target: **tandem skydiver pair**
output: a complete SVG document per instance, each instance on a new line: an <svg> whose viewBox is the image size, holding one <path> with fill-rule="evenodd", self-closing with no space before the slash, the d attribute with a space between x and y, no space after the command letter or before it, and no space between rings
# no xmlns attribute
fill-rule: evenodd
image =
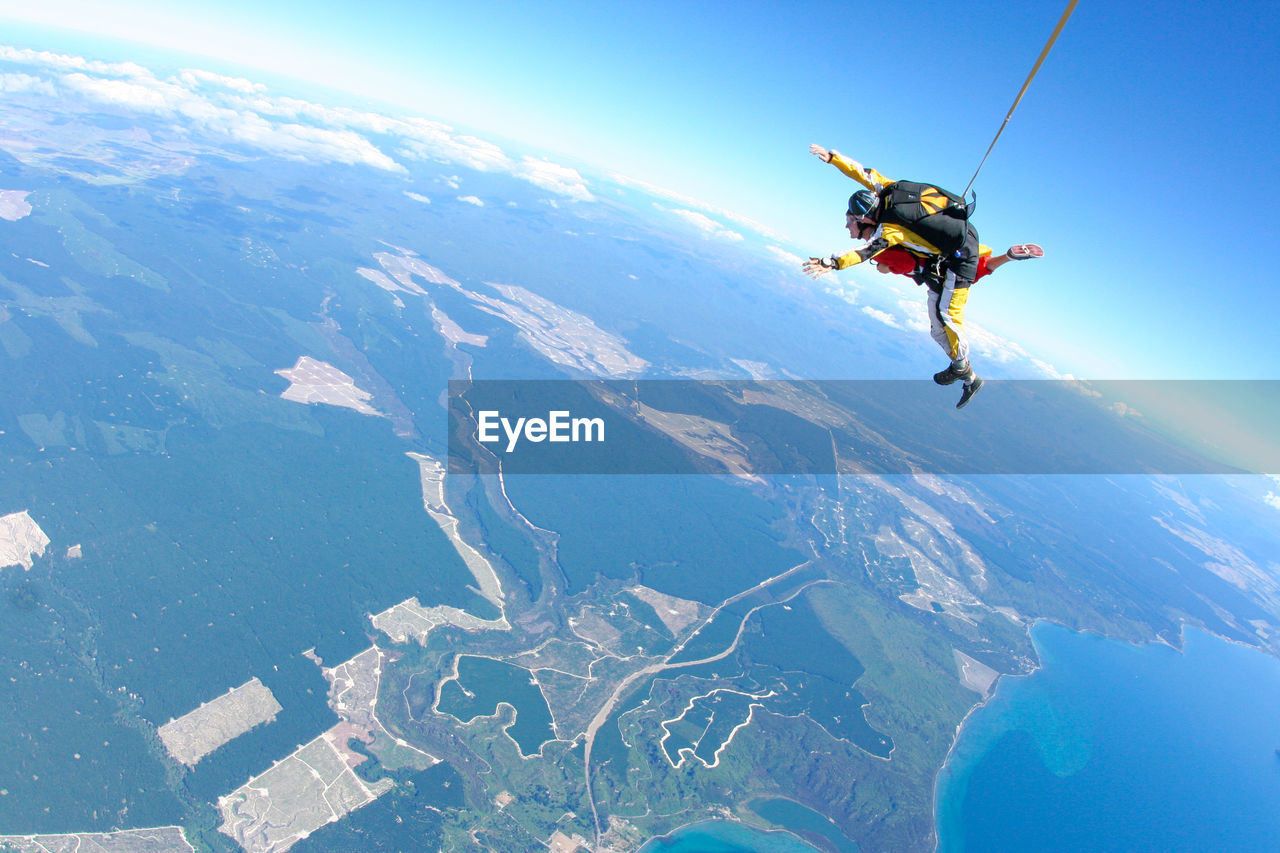
<svg viewBox="0 0 1280 853"><path fill-rule="evenodd" d="M956 408L963 408L984 383L970 365L968 340L964 328L964 311L972 284L1009 261L1043 257L1041 246L1028 243L1012 246L1003 255L992 257L992 249L979 243L977 231L969 221L972 203L929 184L892 180L835 151L813 143L809 151L865 187L851 195L846 213L846 226L852 238L865 241L864 247L839 255L811 257L802 267L813 278L871 260L880 272L905 274L929 290L927 305L932 336L952 361L932 378L941 386L963 381L963 391Z"/></svg>

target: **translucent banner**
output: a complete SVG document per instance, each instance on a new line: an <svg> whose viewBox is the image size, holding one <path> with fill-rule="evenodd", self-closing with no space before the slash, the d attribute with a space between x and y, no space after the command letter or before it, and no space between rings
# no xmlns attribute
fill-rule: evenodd
<svg viewBox="0 0 1280 853"><path fill-rule="evenodd" d="M958 387L942 388L929 381L655 380L486 380L449 383L449 467L454 472L521 474L727 474L751 477L787 474L1207 474L1280 472L1280 381L1122 381L990 380L968 408L955 409Z"/></svg>

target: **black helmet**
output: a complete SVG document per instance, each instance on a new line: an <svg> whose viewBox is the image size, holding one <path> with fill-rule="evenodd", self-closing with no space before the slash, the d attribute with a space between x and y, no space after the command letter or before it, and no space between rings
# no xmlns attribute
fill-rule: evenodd
<svg viewBox="0 0 1280 853"><path fill-rule="evenodd" d="M856 192L850 197L847 211L849 215L859 218L869 215L876 206L877 198L871 191L863 189Z"/></svg>

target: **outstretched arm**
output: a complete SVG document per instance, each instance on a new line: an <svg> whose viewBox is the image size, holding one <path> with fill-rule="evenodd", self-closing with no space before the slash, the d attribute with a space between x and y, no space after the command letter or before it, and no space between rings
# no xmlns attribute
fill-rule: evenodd
<svg viewBox="0 0 1280 853"><path fill-rule="evenodd" d="M879 232L863 247L839 256L835 255L821 258L812 256L802 266L804 272L814 279L834 270L842 270L866 261L875 259L887 250L902 243L898 236L899 231L890 231L887 236ZM902 259L891 256L887 260L889 271L910 274L906 269L894 269ZM901 255L918 258L922 257L919 253L904 248L898 250ZM913 270L917 263L911 260L910 266Z"/></svg>
<svg viewBox="0 0 1280 853"><path fill-rule="evenodd" d="M865 167L860 163L832 149L827 149L815 143L810 145L810 152L826 163L836 166L842 173L858 182L868 189L878 193L887 185L894 182L873 169Z"/></svg>

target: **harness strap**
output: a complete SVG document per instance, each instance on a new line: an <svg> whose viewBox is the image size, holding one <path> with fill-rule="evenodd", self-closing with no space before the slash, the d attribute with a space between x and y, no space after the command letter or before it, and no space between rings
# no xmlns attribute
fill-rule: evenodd
<svg viewBox="0 0 1280 853"><path fill-rule="evenodd" d="M1022 98L1076 7L1078 0L1070 0L1048 41L1045 45L1008 112L1004 120L961 196L967 195L977 176L1004 130Z"/></svg>

